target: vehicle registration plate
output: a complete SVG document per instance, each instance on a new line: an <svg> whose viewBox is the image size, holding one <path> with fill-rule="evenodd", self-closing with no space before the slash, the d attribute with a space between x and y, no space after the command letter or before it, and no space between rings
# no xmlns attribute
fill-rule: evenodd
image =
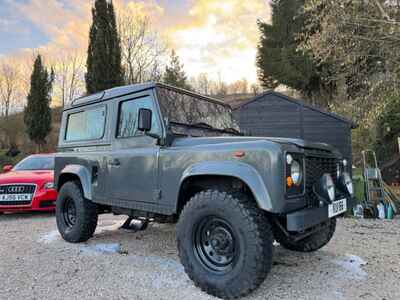
<svg viewBox="0 0 400 300"><path fill-rule="evenodd" d="M0 201L30 201L32 197L32 194L0 194Z"/></svg>
<svg viewBox="0 0 400 300"><path fill-rule="evenodd" d="M338 215L343 213L347 211L347 203L346 199L343 199L336 201L329 205L328 208L328 214L329 218L331 218Z"/></svg>

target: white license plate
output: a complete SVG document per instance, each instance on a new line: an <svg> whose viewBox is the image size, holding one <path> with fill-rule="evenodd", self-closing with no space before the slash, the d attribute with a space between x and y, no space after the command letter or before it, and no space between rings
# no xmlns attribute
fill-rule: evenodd
<svg viewBox="0 0 400 300"><path fill-rule="evenodd" d="M0 197L0 201L30 201L32 198L32 194L1 194Z"/></svg>
<svg viewBox="0 0 400 300"><path fill-rule="evenodd" d="M343 199L336 201L329 205L328 208L328 214L329 218L339 215L347 211L347 201L346 199Z"/></svg>

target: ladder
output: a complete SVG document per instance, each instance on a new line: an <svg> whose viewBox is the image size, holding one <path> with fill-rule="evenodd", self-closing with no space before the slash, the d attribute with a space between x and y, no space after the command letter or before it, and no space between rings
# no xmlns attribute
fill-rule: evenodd
<svg viewBox="0 0 400 300"><path fill-rule="evenodd" d="M381 172L378 166L375 152L371 150L362 151L363 164L365 187L365 194L366 198L365 200L366 208L370 210L374 217L377 213L376 207L380 203L384 203L385 199L385 191L384 184L382 179Z"/></svg>

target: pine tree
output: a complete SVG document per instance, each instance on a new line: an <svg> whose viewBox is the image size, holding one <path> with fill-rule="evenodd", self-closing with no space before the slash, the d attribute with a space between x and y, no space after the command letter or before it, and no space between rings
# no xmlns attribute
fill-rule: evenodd
<svg viewBox="0 0 400 300"><path fill-rule="evenodd" d="M305 30L303 15L300 13L304 5L304 0L272 0L272 24L259 22L259 28L261 35L260 43L258 47L257 64L260 81L265 88L276 88L280 83L300 91L305 98L312 99L316 94L319 98L323 90L330 94L330 85L324 86L320 75L323 70L315 64L310 56L298 50L300 42L299 35ZM323 103L315 103L323 106L327 106L326 99L312 100Z"/></svg>
<svg viewBox="0 0 400 300"><path fill-rule="evenodd" d="M123 85L123 70L121 64L121 48L119 35L117 30L116 19L113 4L105 0L96 0L92 13L93 20L91 25L89 41L87 62L86 85L87 93L90 94L117 86Z"/></svg>
<svg viewBox="0 0 400 300"><path fill-rule="evenodd" d="M44 144L46 144L46 138L51 129L51 111L50 106L51 98L50 94L52 89L52 85L54 80L54 74L53 69L50 74L44 66L40 55L38 55L35 61L30 83L30 90L27 99L27 105L24 111L24 122L26 127L26 131L30 139L37 144L39 152Z"/></svg>
<svg viewBox="0 0 400 300"><path fill-rule="evenodd" d="M170 85L186 89L191 89L190 85L187 82L187 77L184 71L184 65L180 63L179 57L176 54L174 50L172 50L170 60L170 65L166 67L166 69L163 78L163 82Z"/></svg>

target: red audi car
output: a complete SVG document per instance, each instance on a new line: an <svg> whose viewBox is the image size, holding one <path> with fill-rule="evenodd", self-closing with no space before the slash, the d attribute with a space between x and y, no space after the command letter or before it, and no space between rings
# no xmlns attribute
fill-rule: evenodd
<svg viewBox="0 0 400 300"><path fill-rule="evenodd" d="M32 155L24 159L14 166L8 165L4 166L3 171L5 173L0 174L0 214L6 212L35 211L51 211L55 210L55 203L57 196L57 192L54 188L54 154L40 154L38 155Z"/></svg>

